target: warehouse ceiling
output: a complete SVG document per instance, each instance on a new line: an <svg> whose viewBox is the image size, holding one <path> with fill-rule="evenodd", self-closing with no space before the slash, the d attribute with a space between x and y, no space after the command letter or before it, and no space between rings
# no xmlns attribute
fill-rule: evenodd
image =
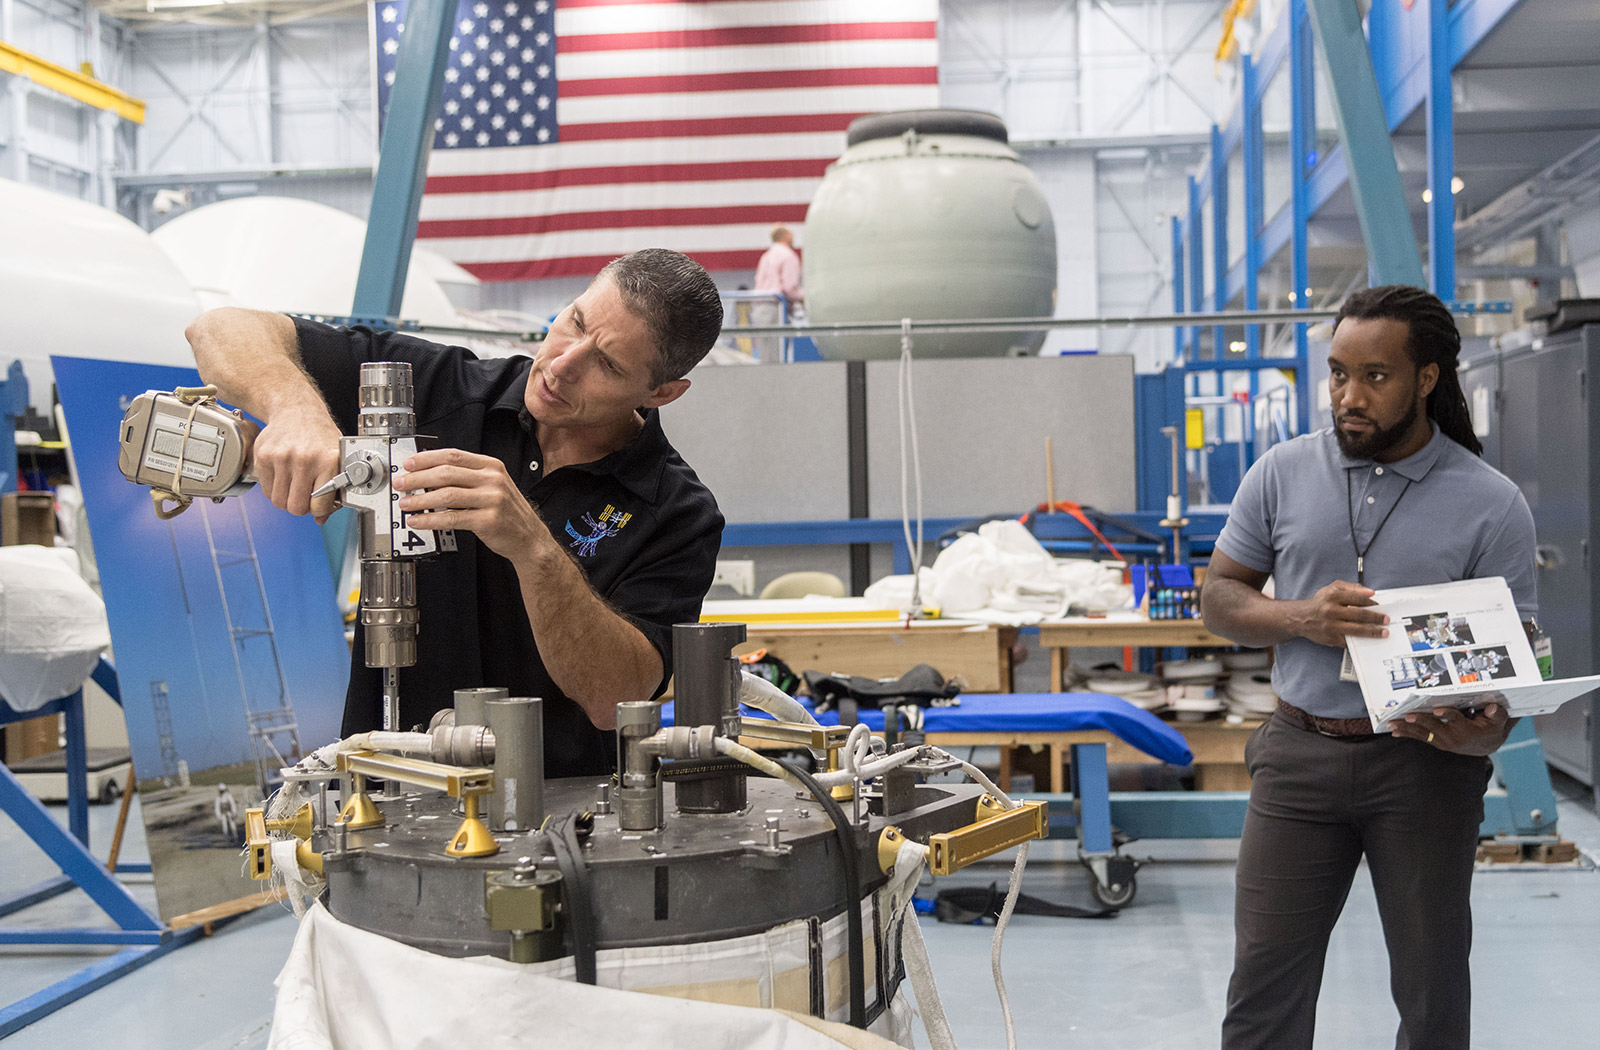
<svg viewBox="0 0 1600 1050"><path fill-rule="evenodd" d="M1457 257L1466 265L1484 251L1536 233L1543 224L1600 201L1600 41L1600 0L1521 0L1454 71L1455 176L1462 182L1456 199ZM1425 111L1421 106L1396 128L1393 144L1418 240L1426 241L1426 206L1422 197L1427 180ZM1346 184L1315 215L1313 237L1328 243L1361 243L1354 202Z"/></svg>
<svg viewBox="0 0 1600 1050"><path fill-rule="evenodd" d="M93 6L100 14L137 25L156 23L183 23L224 26L255 25L265 18L279 24L365 7L365 0L216 0L92 0Z"/></svg>

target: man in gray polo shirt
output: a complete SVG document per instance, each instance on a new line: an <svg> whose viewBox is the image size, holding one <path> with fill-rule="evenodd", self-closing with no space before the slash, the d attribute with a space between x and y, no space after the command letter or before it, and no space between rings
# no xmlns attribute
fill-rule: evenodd
<svg viewBox="0 0 1600 1050"><path fill-rule="evenodd" d="M1392 285L1351 295L1339 312L1329 358L1333 427L1277 445L1246 473L1216 546L1202 593L1206 627L1245 646L1276 646L1274 680L1279 709L1247 742L1246 761L1253 780L1236 877L1236 954L1223 1029L1224 1049L1310 1050L1327 943L1363 854L1368 860L1389 953L1393 994L1401 1019L1396 1046L1402 1050L1468 1050L1470 1023L1470 884L1491 754L1511 730L1504 709L1492 703L1474 714L1440 709L1410 715L1391 732L1373 734L1358 685L1339 680L1346 635L1376 637L1401 628L1371 609L1373 589L1503 576L1525 621L1536 612L1533 520L1525 500L1512 482L1483 462L1456 374L1460 337L1444 304L1420 289ZM1273 598L1261 591L1271 577Z"/></svg>

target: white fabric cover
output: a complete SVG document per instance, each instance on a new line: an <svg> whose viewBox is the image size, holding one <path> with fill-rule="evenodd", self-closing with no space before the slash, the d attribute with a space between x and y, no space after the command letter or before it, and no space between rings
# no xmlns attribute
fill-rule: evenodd
<svg viewBox="0 0 1600 1050"><path fill-rule="evenodd" d="M79 688L95 667L101 653L111 645L104 602L76 572L76 555L70 550L24 545L0 547L0 694L16 711L29 711Z"/></svg>
<svg viewBox="0 0 1600 1050"><path fill-rule="evenodd" d="M278 996L268 1050L493 1050L497 1048L649 1046L652 1050L837 1050L842 1046L871 1050L894 1050L897 1044L874 1034L777 1010L697 1001L572 982L570 960L525 966L487 957L451 959L408 946L338 921L319 902L306 913L288 960L277 980ZM692 955L698 972L726 947L712 943L667 949L681 958L649 958L655 948L602 953L597 963L601 982L682 983ZM909 1004L897 1001L879 1022L909 1034ZM801 965L806 960L804 924L792 924L794 960Z"/></svg>
<svg viewBox="0 0 1600 1050"><path fill-rule="evenodd" d="M939 608L944 616L1022 625L1061 615L1074 604L1097 610L1125 607L1131 602L1131 589L1121 582L1120 568L1080 559L1057 559L1050 554L1018 520L984 522L975 533L963 534L938 555L932 567L921 570L922 604ZM865 592L865 598L892 607L909 608L911 576L891 576L873 583Z"/></svg>

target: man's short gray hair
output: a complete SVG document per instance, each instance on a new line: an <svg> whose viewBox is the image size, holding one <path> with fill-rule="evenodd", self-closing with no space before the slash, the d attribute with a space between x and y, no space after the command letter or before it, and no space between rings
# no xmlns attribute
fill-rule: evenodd
<svg viewBox="0 0 1600 1050"><path fill-rule="evenodd" d="M687 256L669 249L651 248L633 252L607 263L595 280L608 277L617 288L627 309L645 323L656 343L657 357L651 376L653 387L683 377L708 353L720 334L724 312L716 284L704 268Z"/></svg>

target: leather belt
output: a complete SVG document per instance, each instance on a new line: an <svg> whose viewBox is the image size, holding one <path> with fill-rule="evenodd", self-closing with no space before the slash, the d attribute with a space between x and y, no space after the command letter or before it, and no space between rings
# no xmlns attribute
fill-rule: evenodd
<svg viewBox="0 0 1600 1050"><path fill-rule="evenodd" d="M1385 735L1374 733L1370 719L1364 718L1330 718L1313 715L1280 699L1277 704L1277 713L1296 726L1330 737L1355 737Z"/></svg>

